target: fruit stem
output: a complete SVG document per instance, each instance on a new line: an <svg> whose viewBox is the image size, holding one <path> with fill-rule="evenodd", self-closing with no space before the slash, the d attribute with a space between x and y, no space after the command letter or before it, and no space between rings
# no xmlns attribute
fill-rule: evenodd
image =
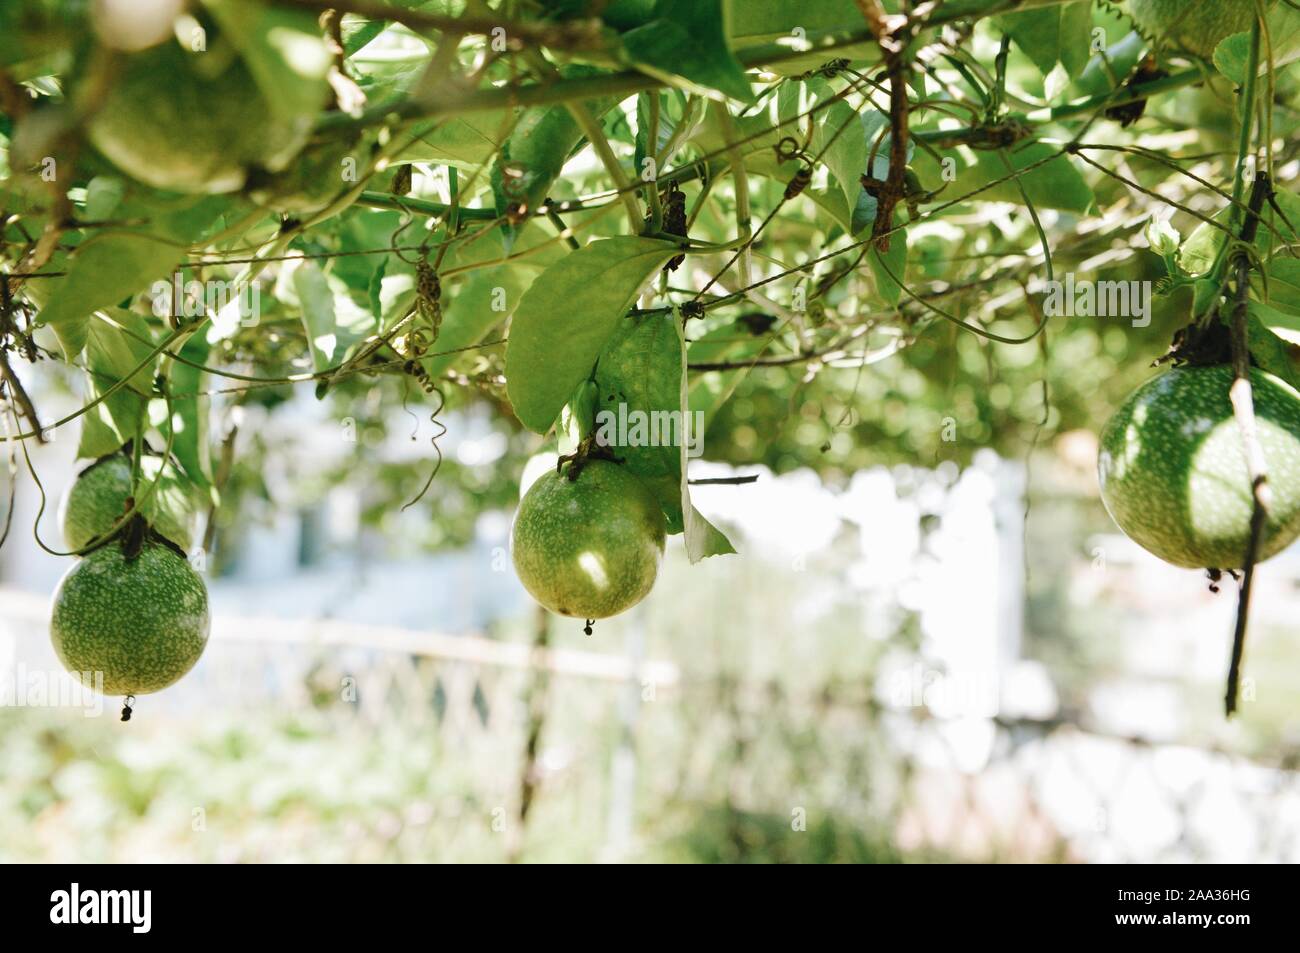
<svg viewBox="0 0 1300 953"><path fill-rule="evenodd" d="M147 408L142 410L136 426L132 448L131 483L132 498L139 496L140 483L142 472L143 450Z"/></svg>
<svg viewBox="0 0 1300 953"><path fill-rule="evenodd" d="M1237 707L1240 672L1249 613L1249 604L1260 539L1271 500L1264 455L1258 438L1250 377L1247 323L1249 301L1251 257L1245 250L1238 250L1235 259L1235 290L1230 339L1234 379L1229 395L1240 434L1252 493L1252 508L1247 549L1243 563L1230 663L1225 694L1225 717L1232 717ZM1267 172L1261 171L1256 174L1240 239L1247 248L1255 241L1261 209L1273 190Z"/></svg>

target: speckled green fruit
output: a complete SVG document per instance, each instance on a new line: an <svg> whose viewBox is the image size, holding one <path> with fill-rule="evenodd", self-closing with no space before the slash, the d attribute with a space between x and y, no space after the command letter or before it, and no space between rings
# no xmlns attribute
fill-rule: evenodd
<svg viewBox="0 0 1300 953"><path fill-rule="evenodd" d="M125 502L131 493L131 462L125 454L119 453L103 458L82 471L64 498L61 510L61 522L65 544L71 550L80 550L94 539L108 532L125 512ZM157 532L187 551L193 545L194 517L186 485L172 467L168 467L157 485L146 499L141 511ZM162 464L161 458L146 456L142 462L142 476L147 486L154 481Z"/></svg>
<svg viewBox="0 0 1300 953"><path fill-rule="evenodd" d="M1233 376L1228 366L1174 368L1152 379L1135 391L1104 427L1100 440L1099 479L1103 501L1114 520L1130 538L1155 555L1177 566L1228 569L1242 566L1248 544L1252 499L1240 433L1228 398ZM1260 560L1281 551L1300 535L1300 393L1271 374L1252 369L1251 378L1259 438L1265 457L1273 500L1261 540Z"/></svg>
<svg viewBox="0 0 1300 953"><path fill-rule="evenodd" d="M511 550L516 571L525 588L545 607L559 614L578 618L601 619L620 613L642 600L653 587L664 549L666 520L659 502L637 477L616 463L590 459L572 482L566 473L549 472L536 480L521 501L512 527Z"/></svg>
<svg viewBox="0 0 1300 953"><path fill-rule="evenodd" d="M309 122L298 123L275 118L247 67L237 58L230 59L212 76L207 71L221 62L213 52L189 53L170 40L154 48L125 56L122 69L99 109L94 112L87 127L91 143L124 172L155 188L191 193L218 193L240 190L251 167L280 171L303 146L310 132Z"/></svg>
<svg viewBox="0 0 1300 953"><path fill-rule="evenodd" d="M65 574L54 596L51 624L52 647L65 667L89 687L96 688L96 673L102 673L104 695L139 695L158 691L176 682L194 666L205 648L209 631L208 597L204 582L181 555L162 543L146 542L136 558L128 562L119 543L112 543L87 555Z"/></svg>
<svg viewBox="0 0 1300 953"><path fill-rule="evenodd" d="M1130 12L1139 30L1150 39L1164 42L1173 47L1185 49L1207 59L1211 58L1216 46L1227 36L1251 29L1255 13L1255 0L1130 0Z"/></svg>

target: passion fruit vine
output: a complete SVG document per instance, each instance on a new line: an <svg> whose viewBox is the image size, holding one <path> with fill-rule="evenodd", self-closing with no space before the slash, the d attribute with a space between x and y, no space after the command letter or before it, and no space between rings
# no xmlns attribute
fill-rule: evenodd
<svg viewBox="0 0 1300 953"><path fill-rule="evenodd" d="M1228 365L1173 368L1138 388L1107 423L1100 437L1099 478L1104 505L1124 533L1148 551L1174 565L1191 568L1237 569L1243 566L1249 541L1253 500L1242 441L1228 396L1234 373ZM1272 497L1258 552L1259 561L1276 554L1300 536L1300 392L1265 371L1251 369L1251 380L1259 441L1265 457Z"/></svg>
<svg viewBox="0 0 1300 953"><path fill-rule="evenodd" d="M665 545L666 521L661 505L640 479L615 462L588 458L572 480L568 464L563 472L550 471L537 479L522 499L512 527L511 550L516 573L529 593L545 607L561 615L595 620L615 615L640 602L653 588Z"/></svg>
<svg viewBox="0 0 1300 953"><path fill-rule="evenodd" d="M145 539L134 558L128 558L126 541L113 541L79 560L62 579L54 596L50 631L54 650L65 667L88 686L108 695L139 695L158 691L176 682L196 664L207 643L210 623L207 590L202 580L180 553L165 542Z"/></svg>

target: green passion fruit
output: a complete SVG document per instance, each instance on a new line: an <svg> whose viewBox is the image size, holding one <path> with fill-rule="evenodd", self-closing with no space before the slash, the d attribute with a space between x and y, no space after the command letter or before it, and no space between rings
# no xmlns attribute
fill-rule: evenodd
<svg viewBox="0 0 1300 953"><path fill-rule="evenodd" d="M568 471L546 473L536 480L522 499L512 527L511 550L516 573L529 593L548 609L562 615L590 619L606 618L621 612L641 601L654 585L665 545L666 521L661 505L640 479L616 463L597 459L587 460L573 481Z"/></svg>
<svg viewBox="0 0 1300 953"><path fill-rule="evenodd" d="M1177 566L1228 569L1242 567L1248 545L1253 500L1242 442L1229 397L1234 372L1226 365L1174 368L1140 386L1106 424L1100 438L1099 477L1102 499L1111 516L1126 535L1153 554ZM1280 552L1300 535L1300 393L1273 375L1253 368L1251 378L1259 438L1267 468L1272 499L1258 554L1261 560Z"/></svg>
<svg viewBox="0 0 1300 953"><path fill-rule="evenodd" d="M109 695L139 695L158 691L176 682L196 664L207 643L210 620L206 585L181 554L165 543L146 539L135 558L128 560L123 545L115 542L89 553L65 574L54 595L50 632L54 650L65 667L87 685Z"/></svg>
<svg viewBox="0 0 1300 953"><path fill-rule="evenodd" d="M109 532L126 511L126 501L132 494L131 460L125 453L119 452L102 458L83 470L64 497L60 518L65 544L70 550L81 550L93 540ZM163 466L163 458L146 455L142 461L142 481L146 487L158 481L139 510L157 532L184 550L189 550L194 542L194 515L187 485L171 465L158 475Z"/></svg>
<svg viewBox="0 0 1300 953"><path fill-rule="evenodd" d="M88 136L94 146L125 173L155 188L188 193L216 193L240 190L251 168L282 170L308 140L310 121L276 118L248 68L239 57L220 58L214 53L190 53L171 40L158 46L124 56L122 69L88 124Z"/></svg>

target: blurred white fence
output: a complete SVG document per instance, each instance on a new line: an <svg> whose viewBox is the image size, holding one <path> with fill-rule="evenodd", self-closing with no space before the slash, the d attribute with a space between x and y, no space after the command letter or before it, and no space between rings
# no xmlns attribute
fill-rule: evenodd
<svg viewBox="0 0 1300 953"><path fill-rule="evenodd" d="M1300 779L1294 759L1264 765L1221 751L1092 732L1068 720L933 717L924 707L887 707L869 685L828 682L817 692L791 696L778 684L686 676L672 661L643 659L635 626L624 655L508 643L476 635L448 635L323 620L238 619L219 617L208 654L181 688L142 700L141 717L238 708L247 719L306 712L341 730L381 734L393 726L427 726L480 804L499 805L513 818L541 812L598 811L600 838L593 859L633 855L646 827L669 813L722 807L731 814L774 818L797 831L799 818L877 832L903 853L981 859L1096 861L1300 861ZM45 599L0 589L0 665L50 666ZM529 856L522 824L507 854Z"/></svg>

